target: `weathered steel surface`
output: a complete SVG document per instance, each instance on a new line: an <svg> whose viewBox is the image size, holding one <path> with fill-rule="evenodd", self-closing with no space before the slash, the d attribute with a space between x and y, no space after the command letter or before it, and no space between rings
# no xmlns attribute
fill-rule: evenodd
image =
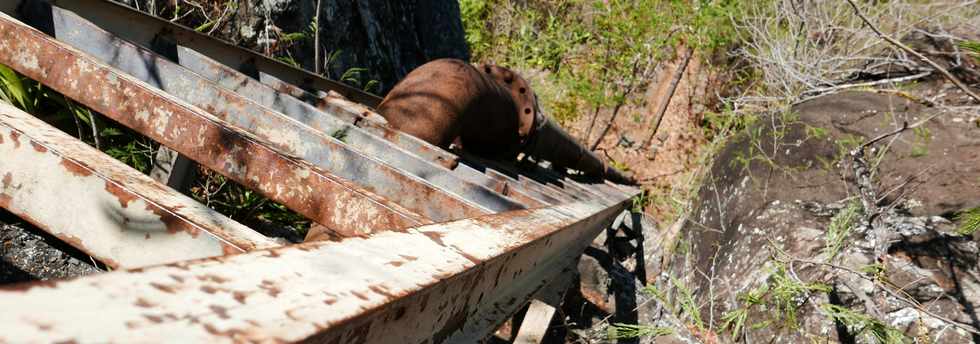
<svg viewBox="0 0 980 344"><path fill-rule="evenodd" d="M113 268L146 266L278 246L275 242L173 190L10 105L0 102L0 191L0 206L98 259Z"/></svg>
<svg viewBox="0 0 980 344"><path fill-rule="evenodd" d="M271 75L278 79L307 89L338 92L348 99L374 108L382 100L374 95L332 80L327 79L269 58L261 54L238 47L232 44L198 32L186 27L158 18L146 15L123 5L104 0L47 0L59 7L68 9L112 31L120 34L122 38L149 47L158 34L165 33L167 39L204 54L229 66L242 66L252 70ZM17 0L0 0L0 2L20 2Z"/></svg>
<svg viewBox="0 0 980 344"><path fill-rule="evenodd" d="M556 194L550 190L545 190L540 184L521 182L493 169L487 168L486 172L489 177L505 181L510 185L517 185L527 192L536 196L543 200L544 203L555 204L565 203L571 200L571 198L565 196L564 193Z"/></svg>
<svg viewBox="0 0 980 344"><path fill-rule="evenodd" d="M248 134L203 111L101 63L88 56L50 38L4 14L0 14L0 61L28 77L38 81L143 134L238 182L343 235L356 235L375 230L403 228L429 221L423 217L306 162L288 157ZM339 160L350 157L336 156Z"/></svg>
<svg viewBox="0 0 980 344"><path fill-rule="evenodd" d="M273 110L280 112L294 119L326 133L345 131L345 142L369 156L377 158L425 180L441 188L494 211L519 209L510 200L502 199L497 194L487 193L488 189L499 192L503 189L510 191L502 194L526 206L539 205L519 190L513 190L513 186L500 187L499 183L495 182L478 172L474 174L458 165L458 157L426 142L388 127L384 122L384 118L365 106L341 98L328 96L319 99L308 93L303 97L316 99L317 108L287 92L301 92L284 84L279 91L185 47L177 47L179 63L197 74ZM72 23L73 27L85 25Z"/></svg>
<svg viewBox="0 0 980 344"><path fill-rule="evenodd" d="M508 197L527 207L542 206L542 202L513 184L491 178L467 166L460 166L458 157L424 141L388 127L385 123L385 119L368 107L334 96L318 97L289 84L278 82L279 87L268 86L188 48L177 46L178 58L181 65L204 77L274 110L279 111L322 131L346 130L349 123L374 136L348 136L347 143L354 144L369 155L388 161L417 176L424 176L428 181L496 211L512 209L508 204L503 207L496 205L499 201L495 195L485 193L487 188ZM378 142L379 137L402 149L388 149L388 145ZM404 155L418 155L423 161ZM318 109L325 112L317 116ZM337 123L334 117L345 122ZM438 165L452 171L440 169ZM317 104L315 108L308 103Z"/></svg>
<svg viewBox="0 0 980 344"><path fill-rule="evenodd" d="M337 242L314 242L244 254L130 271L115 272L70 281L16 286L0 292L0 309L25 311L0 312L5 331L0 332L0 342L50 341L111 342L137 338L163 338L178 342L272 342L305 340L336 343L475 343L484 338L550 280L561 273L597 233L606 227L623 207L598 207L588 204L571 204L547 208L517 211L427 226L405 232L384 232L365 239L355 238ZM94 309L100 310L99 327L81 320Z"/></svg>
<svg viewBox="0 0 980 344"><path fill-rule="evenodd" d="M467 183L455 178L444 169L421 160L416 156L403 152L389 143L366 134L349 124L326 115L307 104L297 101L289 111L306 109L301 113L292 113L293 118L260 105L230 90L219 86L180 66L146 50L117 39L98 28L86 23L72 13L56 9L52 14L53 25L58 39L85 51L94 57L192 104L235 126L246 130L283 151L320 167L365 189L435 221L444 221L475 216L495 211L519 209L523 206L486 188ZM337 125L330 128L317 128L303 125L300 121L308 124L332 122ZM391 162L390 166L379 159Z"/></svg>
<svg viewBox="0 0 980 344"><path fill-rule="evenodd" d="M458 158L453 155L414 137L392 129L385 125L386 120L368 107L343 99L339 95L319 97L288 84L280 82L274 82L277 86L268 85L250 77L188 48L177 46L178 61L181 65L205 78L245 96L259 104L280 112L320 130L330 132L346 128L349 123L374 136L370 138L363 138L367 144L386 146L376 141L382 137L406 151L450 169L457 164Z"/></svg>
<svg viewBox="0 0 980 344"><path fill-rule="evenodd" d="M175 47L175 56L181 65L198 75L190 75L183 69L168 66L169 62L153 61L149 63L127 65L123 61L138 61L152 55L142 52L69 11L55 7L40 17L50 21L56 37L117 67L137 75L150 75L146 73L134 73L152 68L153 78L143 80L166 90L171 78L195 78L199 75L262 105L326 133L345 132L345 142L369 156L374 157L421 177L437 186L494 211L518 209L512 202L486 190L509 190L505 195L526 206L537 206L536 198L529 195L516 184L505 185L466 166L458 166L459 157L419 139L387 127L383 118L368 107L341 98L335 93L317 96L266 75L276 87L271 87L182 45ZM438 166L446 167L454 171L448 171ZM308 103L318 104L316 108Z"/></svg>

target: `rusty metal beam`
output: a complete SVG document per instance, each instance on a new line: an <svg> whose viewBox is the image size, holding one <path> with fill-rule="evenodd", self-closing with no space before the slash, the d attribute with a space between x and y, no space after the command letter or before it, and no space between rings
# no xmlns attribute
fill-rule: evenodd
<svg viewBox="0 0 980 344"><path fill-rule="evenodd" d="M458 158L452 154L419 139L385 126L386 120L369 107L335 96L319 97L301 90L297 87L281 82L275 87L265 84L186 47L177 46L177 60L180 65L203 77L244 96L261 105L288 115L315 128L329 132L343 128L350 123L376 138L368 139L370 143L384 147L375 141L383 138L404 150L432 162L451 169L458 163ZM65 23L71 26L84 26L73 23Z"/></svg>
<svg viewBox="0 0 980 344"><path fill-rule="evenodd" d="M426 218L321 169L260 143L258 139L201 110L99 62L93 58L52 39L4 14L0 14L0 62L123 124L264 195L343 235L358 235L374 230L403 228L428 222ZM338 155L333 158L343 161L346 157Z"/></svg>
<svg viewBox="0 0 980 344"><path fill-rule="evenodd" d="M189 48L181 46L160 49L170 51L178 63L196 74L192 74L134 45L116 38L111 34L66 9L35 4L29 16L36 18L34 25L48 28L56 38L163 89L181 95L181 89L167 88L181 80L203 77L267 108L279 112L325 133L345 132L345 142L369 156L377 158L486 208L493 211L520 209L510 200L486 191L508 190L505 195L525 206L537 206L541 204L536 198L526 194L517 184L507 185L494 180L467 166L458 166L458 157L419 139L387 127L383 118L368 107L334 96L319 97L287 83L275 80L275 88L260 82ZM134 63L150 57L155 60ZM361 177L340 175L344 177Z"/></svg>
<svg viewBox="0 0 980 344"><path fill-rule="evenodd" d="M257 233L248 228L153 180L137 171L6 103L0 102L0 189L0 207L4 208L114 268L145 266L247 251L278 246L276 242Z"/></svg>
<svg viewBox="0 0 980 344"><path fill-rule="evenodd" d="M72 13L55 7L34 10L48 12L57 39L123 71L209 112L231 124L247 130L286 152L310 162L377 194L436 221L445 221L498 211L521 209L522 205L487 188L457 178L447 170L423 160L379 138L370 135L301 101L270 89L263 84L245 83L236 92L219 86L184 68L147 50L117 38ZM285 111L279 113L250 100L246 95L261 98L261 102Z"/></svg>
<svg viewBox="0 0 980 344"><path fill-rule="evenodd" d="M158 34L165 34L168 39L211 57L226 65L244 68L273 76L278 79L309 90L334 91L354 101L374 108L382 100L377 96L333 80L327 79L264 56L259 53L238 47L228 42L197 32L190 28L158 18L146 15L126 6L106 0L51 0L50 2L62 8L68 9L121 35L125 39L144 46L150 46ZM19 2L16 0L1 0L5 2Z"/></svg>
<svg viewBox="0 0 980 344"><path fill-rule="evenodd" d="M407 158L396 157L403 168L436 184L458 192L464 197L499 211L504 209L494 206L495 200L482 200L487 197L483 189L488 188L511 198L528 207L540 206L544 204L539 198L529 193L517 184L491 177L459 162L459 157L417 138L388 127L385 119L370 108L336 96L316 96L290 84L274 81L275 87L264 84L186 47L177 46L178 61L181 65L206 78L253 100L262 105L281 112L321 130L344 126L331 121L333 117L354 125L373 137L361 138L359 142L370 147L388 147L376 141L382 138L403 150L371 149L364 151L374 156L385 156L410 152L427 162L452 170L448 171ZM325 112L322 116L315 116L318 110ZM471 184L466 188L452 188ZM449 172L452 176L445 176Z"/></svg>
<svg viewBox="0 0 980 344"><path fill-rule="evenodd" d="M365 239L355 238L337 242L318 242L138 270L115 272L68 281L22 285L0 290L0 321L6 330L0 333L0 342L60 341L113 342L136 338L164 338L180 342L292 342L296 341L382 343L475 343L486 337L507 317L523 306L528 299L569 266L597 233L607 227L626 203L611 207L580 203L538 209L517 211L422 227L404 232L384 232ZM99 309L98 327L85 320L93 309Z"/></svg>

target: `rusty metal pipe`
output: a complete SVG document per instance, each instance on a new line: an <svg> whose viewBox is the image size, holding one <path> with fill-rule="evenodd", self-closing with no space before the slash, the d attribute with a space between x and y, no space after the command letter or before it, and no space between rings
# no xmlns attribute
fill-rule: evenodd
<svg viewBox="0 0 980 344"><path fill-rule="evenodd" d="M605 179L620 184L635 185L636 181L630 177L626 176L616 169L605 164L600 158L580 144L552 120L546 117L545 121L531 136L523 151L533 157L549 161L555 166L573 169L582 172L587 176Z"/></svg>

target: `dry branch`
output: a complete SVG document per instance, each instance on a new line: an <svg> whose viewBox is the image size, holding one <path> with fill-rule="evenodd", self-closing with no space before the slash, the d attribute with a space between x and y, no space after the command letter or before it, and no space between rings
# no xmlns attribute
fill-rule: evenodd
<svg viewBox="0 0 980 344"><path fill-rule="evenodd" d="M656 120L649 136L640 147L643 148L649 147L661 124L662 120L679 83L693 55L690 48L681 48L683 56L680 66L676 69L672 79L667 93L661 101L661 103L656 115Z"/></svg>
<svg viewBox="0 0 980 344"><path fill-rule="evenodd" d="M870 21L852 0L846 0L851 6L858 17L880 38L904 51L913 55L934 68L942 74L946 78L976 101L980 102L980 96L973 92L970 88L944 68L927 57L904 44L887 35L882 32L873 24Z"/></svg>

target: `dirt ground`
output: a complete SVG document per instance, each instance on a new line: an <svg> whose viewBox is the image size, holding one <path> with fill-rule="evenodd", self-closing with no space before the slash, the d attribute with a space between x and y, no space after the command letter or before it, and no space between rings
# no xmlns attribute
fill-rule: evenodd
<svg viewBox="0 0 980 344"><path fill-rule="evenodd" d="M668 221L678 215L673 206L688 201L678 195L685 192L684 186L689 184L694 171L698 169L702 151L707 141L700 124L705 112L717 102L716 91L720 84L718 75L712 71L699 56L695 55L690 59L672 95L669 94L676 71L683 66L682 56L660 66L657 70L645 93L638 95L638 105L625 107L617 117L597 148L597 154L628 168L627 172L635 177L644 189L650 190L654 198L644 210L660 221ZM598 139L603 127L612 117L611 111L603 111L599 115L589 138L584 138L592 120L591 115L582 115L565 128L575 137L590 145ZM663 101L669 101L658 130L648 146L644 144L650 136L657 119L657 113Z"/></svg>

